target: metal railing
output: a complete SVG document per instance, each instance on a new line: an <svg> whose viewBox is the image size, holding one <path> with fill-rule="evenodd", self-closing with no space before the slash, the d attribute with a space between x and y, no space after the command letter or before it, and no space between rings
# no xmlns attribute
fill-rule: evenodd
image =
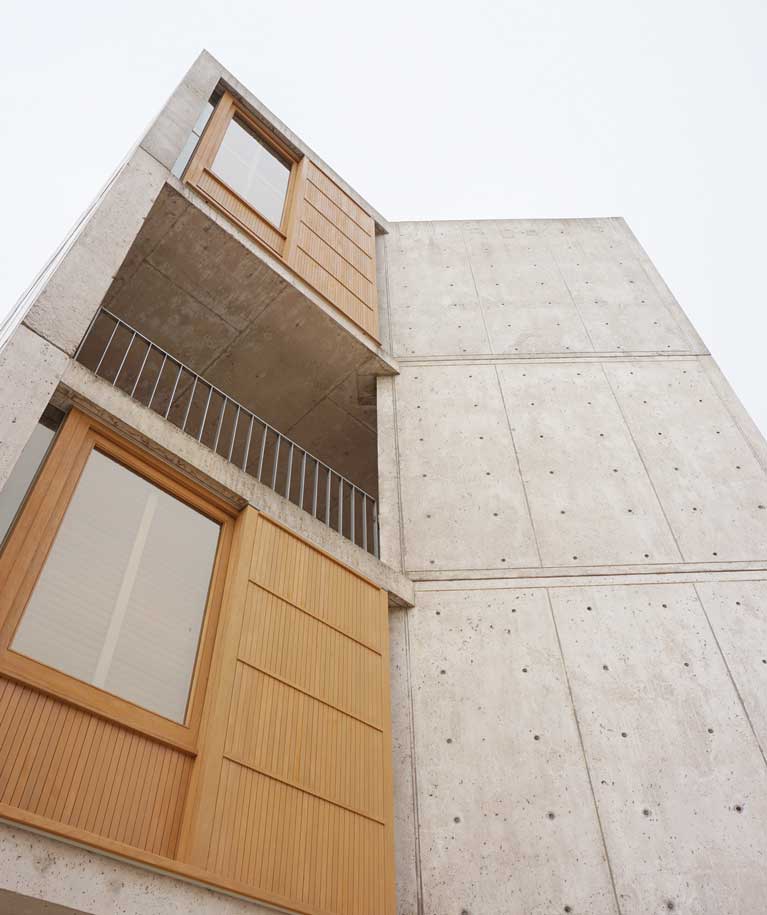
<svg viewBox="0 0 767 915"><path fill-rule="evenodd" d="M378 509L375 499L215 386L107 309L101 308L94 318L75 355L78 361L97 375L169 421L201 443L375 556L379 555Z"/></svg>

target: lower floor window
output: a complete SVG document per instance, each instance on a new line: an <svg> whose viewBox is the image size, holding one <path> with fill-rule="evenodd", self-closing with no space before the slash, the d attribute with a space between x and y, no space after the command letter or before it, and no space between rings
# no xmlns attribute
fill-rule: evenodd
<svg viewBox="0 0 767 915"><path fill-rule="evenodd" d="M183 721L217 546L219 525L95 449L90 455L10 648L13 650L176 721Z"/></svg>

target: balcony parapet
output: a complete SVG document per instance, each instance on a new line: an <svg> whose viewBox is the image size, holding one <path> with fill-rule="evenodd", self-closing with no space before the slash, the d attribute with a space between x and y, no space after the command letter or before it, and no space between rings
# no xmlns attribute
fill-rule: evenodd
<svg viewBox="0 0 767 915"><path fill-rule="evenodd" d="M377 558L379 553L378 505L376 499L286 436L104 307L96 314L75 355L76 360L96 375L168 421L194 439Z"/></svg>

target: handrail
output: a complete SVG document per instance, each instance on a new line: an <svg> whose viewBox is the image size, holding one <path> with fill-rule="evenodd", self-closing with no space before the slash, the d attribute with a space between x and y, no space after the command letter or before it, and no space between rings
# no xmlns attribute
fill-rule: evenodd
<svg viewBox="0 0 767 915"><path fill-rule="evenodd" d="M377 557L379 552L378 506L374 498L197 373L103 306L94 317L75 354L77 360L112 385L159 414L185 432L299 507ZM269 459L272 471L264 473Z"/></svg>

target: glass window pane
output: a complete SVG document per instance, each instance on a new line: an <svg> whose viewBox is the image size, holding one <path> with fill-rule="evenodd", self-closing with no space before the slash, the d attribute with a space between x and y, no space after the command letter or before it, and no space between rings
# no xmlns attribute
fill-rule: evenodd
<svg viewBox="0 0 767 915"><path fill-rule="evenodd" d="M96 450L89 457L39 579L13 639L11 649L173 720L183 722L220 530L218 524Z"/></svg>
<svg viewBox="0 0 767 915"><path fill-rule="evenodd" d="M55 429L41 421L37 424L0 493L0 545L4 540L44 459L55 433Z"/></svg>
<svg viewBox="0 0 767 915"><path fill-rule="evenodd" d="M242 198L276 226L280 226L290 174L290 164L235 118L230 122L211 169Z"/></svg>

